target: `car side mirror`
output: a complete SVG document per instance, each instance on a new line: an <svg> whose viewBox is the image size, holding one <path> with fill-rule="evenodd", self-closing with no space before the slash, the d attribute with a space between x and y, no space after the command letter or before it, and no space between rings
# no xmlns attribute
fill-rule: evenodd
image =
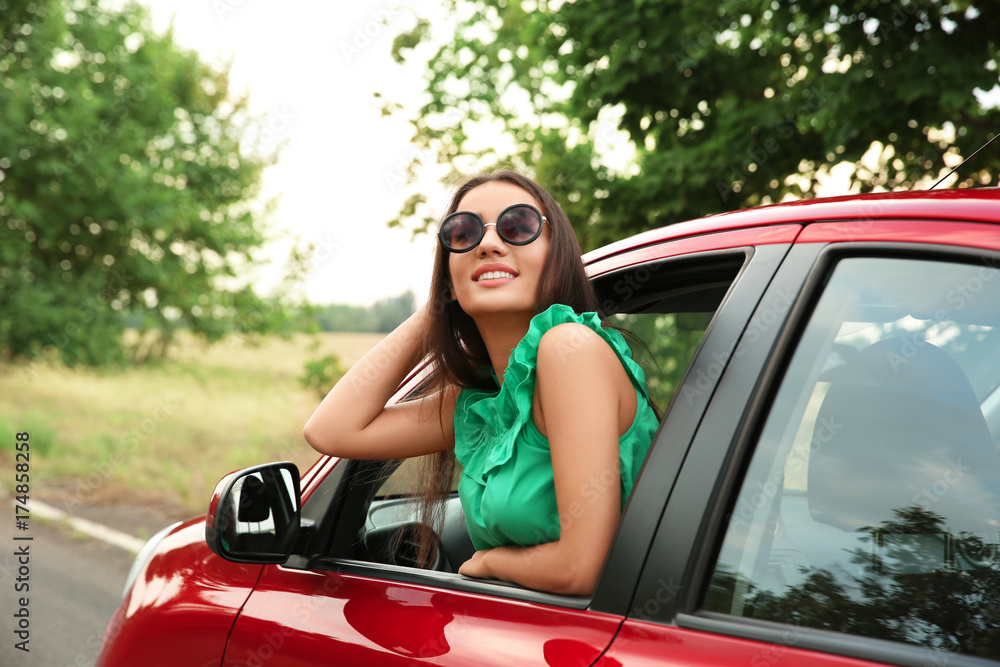
<svg viewBox="0 0 1000 667"><path fill-rule="evenodd" d="M206 521L206 540L209 547L215 554L229 561L247 563L283 563L288 559L300 532L300 478L298 468L291 462L278 462L248 468L228 474L217 485L211 501Z"/></svg>

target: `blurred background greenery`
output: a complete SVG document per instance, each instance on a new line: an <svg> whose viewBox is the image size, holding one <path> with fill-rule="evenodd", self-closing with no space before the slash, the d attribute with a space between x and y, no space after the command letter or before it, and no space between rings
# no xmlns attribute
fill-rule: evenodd
<svg viewBox="0 0 1000 667"><path fill-rule="evenodd" d="M928 187L1000 130L1000 15L991 4L966 0L721 0L713 3L678 0L502 0L454 2L455 33L442 41L428 65L428 100L414 120L416 144L460 174L501 160L535 175L566 209L586 250L636 232L709 214L819 194L831 181L839 193ZM1000 152L994 147L945 183L960 186L995 184ZM420 230L434 222L423 192L414 192L395 223ZM402 60L433 30L426 21L396 40L393 53ZM503 127L505 140L484 145L477 137L476 126ZM625 161L609 154L620 136L627 142Z"/></svg>

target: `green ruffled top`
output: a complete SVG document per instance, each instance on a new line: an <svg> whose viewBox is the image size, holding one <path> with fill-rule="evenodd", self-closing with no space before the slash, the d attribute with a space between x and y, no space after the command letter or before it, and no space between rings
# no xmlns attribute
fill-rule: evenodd
<svg viewBox="0 0 1000 667"><path fill-rule="evenodd" d="M528 332L512 351L501 388L491 391L464 389L457 399L455 417L455 455L463 468L458 489L470 535L476 550L506 545L529 546L558 540L560 531L549 442L538 430L532 418L532 399L535 387L538 346L543 334L557 325L568 322L582 323L597 333L614 349L634 385L637 397L637 409L633 424L619 439L622 505L627 499L659 423L648 398L644 372L632 358L630 349L619 331L603 328L596 313L577 314L569 306L557 304L532 318ZM596 495L607 481L596 479L591 492Z"/></svg>

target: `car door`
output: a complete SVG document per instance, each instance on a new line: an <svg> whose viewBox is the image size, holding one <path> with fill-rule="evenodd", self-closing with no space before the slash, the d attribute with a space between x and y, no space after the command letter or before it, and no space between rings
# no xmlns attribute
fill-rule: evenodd
<svg viewBox="0 0 1000 667"><path fill-rule="evenodd" d="M314 501L325 508L316 514L315 545L307 556L294 557L283 565L268 565L234 625L223 665L409 665L419 663L446 665L586 665L594 663L611 642L626 615L653 532L686 447L719 378L719 370L735 351L736 336L745 329L754 309L801 227L794 224L702 235L677 232L641 246L597 254L589 269L611 322L635 332L644 342L637 345L636 355L649 372L651 388L667 408L663 424L629 502L594 596L588 598L553 595L502 583L469 579L448 571L431 571L362 559L366 528L378 501L370 466L345 460L330 468L303 507L307 515Z"/></svg>
<svg viewBox="0 0 1000 667"><path fill-rule="evenodd" d="M757 309L752 321L721 377L670 496L632 602L632 612L598 665L916 665L1000 665L1000 230L999 225L905 219L812 223L802 232ZM781 312L769 305L778 294L794 296Z"/></svg>

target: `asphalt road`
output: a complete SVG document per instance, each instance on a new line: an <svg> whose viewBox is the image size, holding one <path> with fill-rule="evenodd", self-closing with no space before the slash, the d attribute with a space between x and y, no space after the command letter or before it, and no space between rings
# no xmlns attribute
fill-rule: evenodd
<svg viewBox="0 0 1000 667"><path fill-rule="evenodd" d="M10 499L0 494L7 516L6 527L0 531L3 541L0 545L0 646L0 667L90 667L95 663L108 622L121 601L123 586L134 556L131 552L90 537L85 537L60 524L31 519L27 531L15 530L15 512ZM15 614L22 613L25 608L28 614L28 652L20 650L15 645L23 639L16 634L20 620ZM27 547L28 580L24 581L21 560L26 558L16 552ZM142 527L138 532L140 537L150 535L156 529ZM31 540L15 540L14 537L31 537ZM22 607L21 598L27 598L27 607ZM26 583L30 589L18 591ZM164 517L162 525L170 522Z"/></svg>

